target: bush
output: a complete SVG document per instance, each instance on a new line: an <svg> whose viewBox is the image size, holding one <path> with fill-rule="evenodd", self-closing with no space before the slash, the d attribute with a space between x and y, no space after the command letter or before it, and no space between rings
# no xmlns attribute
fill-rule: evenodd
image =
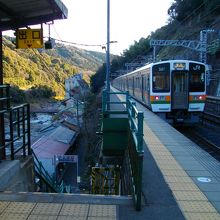
<svg viewBox="0 0 220 220"><path fill-rule="evenodd" d="M11 101L14 103L18 104L26 102L26 95L24 91L18 88L20 87L17 86L12 86L10 89Z"/></svg>
<svg viewBox="0 0 220 220"><path fill-rule="evenodd" d="M55 96L56 95L54 91L53 93L53 90L47 86L45 85L39 85L41 86L36 86L31 88L28 93L29 93L29 97L30 96L33 98L50 98Z"/></svg>

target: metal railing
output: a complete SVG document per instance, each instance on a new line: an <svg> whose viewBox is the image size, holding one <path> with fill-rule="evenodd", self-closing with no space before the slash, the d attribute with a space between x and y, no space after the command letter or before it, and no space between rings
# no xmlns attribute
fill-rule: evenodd
<svg viewBox="0 0 220 220"><path fill-rule="evenodd" d="M128 158L130 166L131 178L132 184L133 186L131 190L132 190L133 198L135 203L135 207L137 211L141 211L141 205L142 183L142 179L143 161L143 157L144 153L143 148L143 121L144 115L143 117L143 112L139 112L136 107L136 104L129 99L128 102L128 110L130 129L129 135L128 150L129 156Z"/></svg>
<svg viewBox="0 0 220 220"><path fill-rule="evenodd" d="M106 167L92 167L92 172L91 178L92 188L91 190L93 194L115 195L119 195L120 189L119 191L120 181L120 168L117 166L110 166Z"/></svg>
<svg viewBox="0 0 220 220"><path fill-rule="evenodd" d="M17 155L17 157L31 155L30 140L30 108L29 104L24 104L14 107L10 107L10 85L1 85L0 88L1 99L0 100L0 109L1 127L0 131L3 142L2 140L0 144L0 150L6 155L0 155L4 158L10 157L11 160L14 160Z"/></svg>
<svg viewBox="0 0 220 220"><path fill-rule="evenodd" d="M107 117L112 114L127 114L129 123L130 129L128 136L128 147L126 151L127 153L126 155L128 163L127 163L129 175L131 180L131 189L136 210L140 211L141 209L142 180L143 158L143 121L144 115L143 117L143 112L139 112L136 107L134 102L129 98L129 92L109 92L109 94L105 91L103 91L102 98L102 108L103 116L107 115ZM124 96L123 101L111 101L112 98L106 99L112 95L120 95ZM123 109L122 107L116 108L121 105L123 105Z"/></svg>
<svg viewBox="0 0 220 220"><path fill-rule="evenodd" d="M208 96L206 98L205 108L205 112L208 113L218 116L220 116L220 97Z"/></svg>
<svg viewBox="0 0 220 220"><path fill-rule="evenodd" d="M216 126L219 127L220 125L220 97L208 96L206 98L205 108L203 114L201 115L202 123L206 124L207 123L216 127Z"/></svg>
<svg viewBox="0 0 220 220"><path fill-rule="evenodd" d="M10 108L10 86L6 84L7 85L0 85L0 113L4 110L5 110Z"/></svg>
<svg viewBox="0 0 220 220"><path fill-rule="evenodd" d="M143 153L143 121L144 117L143 112L139 112L136 107L136 103L131 101L131 99L128 99L128 105L127 109L128 109L129 120L130 128L132 132L133 137L135 142L135 144L139 153Z"/></svg>
<svg viewBox="0 0 220 220"><path fill-rule="evenodd" d="M41 190L43 187L43 183L44 183L46 187L50 189L50 191L55 192L62 192L62 185L58 186L56 185L55 180L54 180L43 166L41 161L39 161L39 160L33 150L32 149L32 153L34 160L34 166L36 175L39 177L39 186Z"/></svg>
<svg viewBox="0 0 220 220"><path fill-rule="evenodd" d="M30 108L29 104L23 104L15 107L11 107L10 102L10 85L0 85L0 120L1 124L0 129L0 135L2 138L0 144L0 148L1 152L4 152L3 158L7 159L9 158L12 160L22 157L26 157L28 155L33 155L34 161L35 172L40 180L40 184L44 183L52 192L63 192L63 185L56 186L55 181L53 179L45 169L34 153L31 148L30 133Z"/></svg>
<svg viewBox="0 0 220 220"><path fill-rule="evenodd" d="M107 92L105 89L102 94L102 113L105 114L105 113L109 115L110 114L128 114L127 109L128 104L129 94L128 92ZM124 97L124 101L110 101L111 94L112 95L123 95ZM114 109L114 110L111 109L115 108ZM109 101L108 99L109 96Z"/></svg>

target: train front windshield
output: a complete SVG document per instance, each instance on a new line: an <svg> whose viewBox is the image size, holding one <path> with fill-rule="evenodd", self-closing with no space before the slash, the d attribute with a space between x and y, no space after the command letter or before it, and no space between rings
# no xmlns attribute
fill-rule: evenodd
<svg viewBox="0 0 220 220"><path fill-rule="evenodd" d="M170 90L170 64L168 63L164 64L162 64L154 65L152 69L152 73L153 89L152 87L154 93L169 92Z"/></svg>
<svg viewBox="0 0 220 220"><path fill-rule="evenodd" d="M190 63L189 66L189 91L192 92L204 92L205 90L205 66L200 64L192 63Z"/></svg>

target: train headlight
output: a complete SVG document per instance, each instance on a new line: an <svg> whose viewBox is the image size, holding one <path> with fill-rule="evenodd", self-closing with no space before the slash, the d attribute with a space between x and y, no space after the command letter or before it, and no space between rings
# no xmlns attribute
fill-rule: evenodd
<svg viewBox="0 0 220 220"><path fill-rule="evenodd" d="M190 101L200 101L204 102L206 98L205 95L192 95L194 96L190 96Z"/></svg>
<svg viewBox="0 0 220 220"><path fill-rule="evenodd" d="M193 100L203 100L203 96L201 95L199 96L193 96Z"/></svg>
<svg viewBox="0 0 220 220"><path fill-rule="evenodd" d="M150 97L151 103L156 104L166 104L170 103L170 96L160 95L156 95L158 96L152 96Z"/></svg>
<svg viewBox="0 0 220 220"><path fill-rule="evenodd" d="M164 96L156 96L154 97L155 101L165 101L166 99L166 97Z"/></svg>

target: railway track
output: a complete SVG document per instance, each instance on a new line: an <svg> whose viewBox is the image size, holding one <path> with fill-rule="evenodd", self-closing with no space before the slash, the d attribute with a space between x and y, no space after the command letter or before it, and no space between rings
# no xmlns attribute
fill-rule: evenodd
<svg viewBox="0 0 220 220"><path fill-rule="evenodd" d="M198 145L199 146L219 161L220 161L220 135L219 137L220 132L220 128L216 129L213 129L213 128L206 125L205 126L201 124L193 127L178 127L177 129L183 134Z"/></svg>
<svg viewBox="0 0 220 220"><path fill-rule="evenodd" d="M193 127L181 127L177 128L178 130L194 142L196 143L203 149L219 161L220 161L220 97L207 96L205 108L205 110L201 118L201 124L197 125Z"/></svg>
<svg viewBox="0 0 220 220"><path fill-rule="evenodd" d="M205 106L204 112L201 119L202 119L203 123L208 123L209 125L213 125L219 127L220 127L220 97L208 96L207 95Z"/></svg>

